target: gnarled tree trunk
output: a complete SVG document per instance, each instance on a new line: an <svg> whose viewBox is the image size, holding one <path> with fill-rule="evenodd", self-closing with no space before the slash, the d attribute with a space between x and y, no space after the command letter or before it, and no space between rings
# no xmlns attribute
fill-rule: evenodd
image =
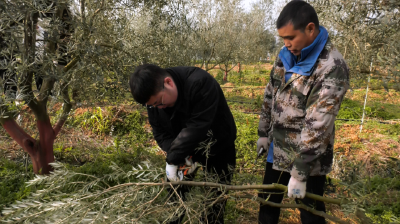
<svg viewBox="0 0 400 224"><path fill-rule="evenodd" d="M28 68L21 75L21 79L20 88L23 99L34 114L36 119L36 124L39 134L39 139L34 139L27 133L23 129L14 119L14 113L6 106L1 106L0 111L3 116L0 119L1 124L7 132L29 155L32 161L33 169L36 174L49 174L52 168L49 164L55 161L53 149L54 142L56 138L67 118L72 106L68 93L68 83L62 83L62 94L64 101L62 114L56 125L52 127L47 109L48 98L56 80L52 77L45 77L43 84L37 97L35 97L32 90L33 78L33 68ZM36 29L39 13L27 11L24 21L24 43L25 47L22 53L25 63L34 65L35 61ZM52 36L48 41L46 48L50 53L55 53L57 46L57 37ZM61 16L66 8L64 5L56 9L55 17L56 17L65 23L68 18ZM77 63L78 59L76 58L63 68L64 73ZM57 69L55 68L43 68L46 69Z"/></svg>

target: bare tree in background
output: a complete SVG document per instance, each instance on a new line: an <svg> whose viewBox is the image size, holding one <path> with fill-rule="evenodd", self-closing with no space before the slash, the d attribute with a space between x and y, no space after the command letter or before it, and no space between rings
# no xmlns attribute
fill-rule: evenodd
<svg viewBox="0 0 400 224"><path fill-rule="evenodd" d="M268 30L272 5L271 1L261 1L254 3L249 13L241 7L241 0L216 0L214 1L199 1L193 10L193 21L194 39L197 43L196 47L197 59L201 59L202 68L207 71L218 67L225 72L224 80L227 80L227 74L240 63L259 61L260 57L265 57L275 45L275 41L270 31Z"/></svg>

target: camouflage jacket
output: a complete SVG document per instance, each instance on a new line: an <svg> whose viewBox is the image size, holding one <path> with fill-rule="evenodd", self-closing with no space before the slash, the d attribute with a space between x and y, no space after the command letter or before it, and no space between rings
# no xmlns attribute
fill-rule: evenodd
<svg viewBox="0 0 400 224"><path fill-rule="evenodd" d="M266 87L259 124L258 133L260 137L268 137L270 143L273 139L274 150L273 163L273 169L288 172L299 181L306 181L309 176L325 175L331 171L333 156L334 134L335 136L334 123L343 98L349 86L349 70L342 56L329 40L328 40L317 60L313 71L310 76L304 76L294 73L285 84L285 69L281 60L278 56L270 75L270 81Z"/></svg>

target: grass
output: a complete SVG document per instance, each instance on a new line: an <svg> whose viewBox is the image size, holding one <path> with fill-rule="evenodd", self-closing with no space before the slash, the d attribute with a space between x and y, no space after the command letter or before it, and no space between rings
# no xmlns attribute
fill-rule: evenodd
<svg viewBox="0 0 400 224"><path fill-rule="evenodd" d="M25 183L34 177L33 170L31 165L26 165L22 163L19 163L2 158L0 160L0 211L6 206L10 205L12 203L17 200L25 199L31 192L31 188L27 188Z"/></svg>

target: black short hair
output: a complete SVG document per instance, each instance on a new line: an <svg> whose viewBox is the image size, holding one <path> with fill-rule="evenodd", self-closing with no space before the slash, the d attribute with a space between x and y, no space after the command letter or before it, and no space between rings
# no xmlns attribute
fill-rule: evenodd
<svg viewBox="0 0 400 224"><path fill-rule="evenodd" d="M319 28L319 22L317 14L315 10L311 5L304 1L300 0L293 0L286 5L281 12L276 23L277 29L279 29L288 24L292 23L294 27L294 30L299 30L304 31L306 27L309 23L313 22L318 30Z"/></svg>
<svg viewBox="0 0 400 224"><path fill-rule="evenodd" d="M144 105L149 101L150 97L156 94L162 90L165 77L169 76L166 70L156 65L150 64L145 64L137 67L133 73L130 76L129 84L132 96L133 96L134 100L143 105Z"/></svg>

